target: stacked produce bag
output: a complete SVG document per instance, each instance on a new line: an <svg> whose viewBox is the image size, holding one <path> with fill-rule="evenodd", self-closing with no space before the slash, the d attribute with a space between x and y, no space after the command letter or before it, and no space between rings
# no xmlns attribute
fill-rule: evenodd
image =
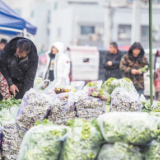
<svg viewBox="0 0 160 160"><path fill-rule="evenodd" d="M18 160L34 160L38 159L45 160L58 160L60 155L61 150L62 142L66 139L70 132L70 128L63 126L56 126L46 121L45 122L38 124L40 125L35 126L28 131L25 136L19 153Z"/></svg>
<svg viewBox="0 0 160 160"><path fill-rule="evenodd" d="M20 103L21 105L21 100L19 100L21 99L17 100L12 96L6 100L4 98L1 102L0 100L0 125L2 125L6 122L14 121L16 118L17 113L19 108Z"/></svg>
<svg viewBox="0 0 160 160"><path fill-rule="evenodd" d="M24 130L28 130L29 129L39 120L43 120L47 113L50 108L50 97L43 94L39 93L32 89L30 89L25 95L22 100L21 106L20 106L17 117L17 123L20 128Z"/></svg>
<svg viewBox="0 0 160 160"><path fill-rule="evenodd" d="M2 136L2 156L4 160L16 160L17 158L20 146L19 142L18 141L17 126L15 122L11 122L9 123L5 123L3 127Z"/></svg>
<svg viewBox="0 0 160 160"><path fill-rule="evenodd" d="M104 144L98 156L97 160L143 160L143 157L141 153L140 152L140 148L136 146L137 147L129 145L124 143L118 142L114 143L116 144Z"/></svg>
<svg viewBox="0 0 160 160"><path fill-rule="evenodd" d="M126 78L120 79L119 80L115 78L109 78L102 86L103 90L111 94L111 103L109 111L112 112L137 112L141 110L142 106L140 100L139 95L136 90L133 84L130 80L131 79Z"/></svg>
<svg viewBox="0 0 160 160"><path fill-rule="evenodd" d="M75 108L75 106L76 98L74 93L62 93L58 95L57 96L57 97L53 103L52 103L50 112L48 116L48 119L56 124L62 125L60 124L66 124L66 122L70 119L74 119L76 115Z"/></svg>
<svg viewBox="0 0 160 160"><path fill-rule="evenodd" d="M66 140L63 146L63 150L62 151L60 160L74 160L78 159L79 160L94 160L97 156L100 150L101 144L102 144L104 140L100 131L97 121L95 120L88 122L84 120L80 119L74 119L76 120L71 120L66 124L72 128L71 134L69 136Z"/></svg>
<svg viewBox="0 0 160 160"><path fill-rule="evenodd" d="M140 145L145 144L151 141L152 139L157 138L158 134L157 135L158 126L160 123L160 119L154 116L150 116L149 114L145 113L108 113L108 114L100 116L98 119L99 125L104 138L108 143L122 142L136 145Z"/></svg>

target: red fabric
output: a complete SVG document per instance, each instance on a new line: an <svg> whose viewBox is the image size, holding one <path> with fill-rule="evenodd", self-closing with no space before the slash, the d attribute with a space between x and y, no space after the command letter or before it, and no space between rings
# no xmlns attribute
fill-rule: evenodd
<svg viewBox="0 0 160 160"><path fill-rule="evenodd" d="M9 88L8 84L6 80L0 71L0 93L4 99L8 99L10 96Z"/></svg>

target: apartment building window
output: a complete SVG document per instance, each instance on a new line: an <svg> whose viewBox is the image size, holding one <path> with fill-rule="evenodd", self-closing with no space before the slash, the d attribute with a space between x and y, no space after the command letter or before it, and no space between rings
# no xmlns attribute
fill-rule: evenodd
<svg viewBox="0 0 160 160"><path fill-rule="evenodd" d="M54 10L57 10L58 6L58 2L55 2L54 5Z"/></svg>
<svg viewBox="0 0 160 160"><path fill-rule="evenodd" d="M149 26L141 26L141 36L142 40L148 40L149 36Z"/></svg>
<svg viewBox="0 0 160 160"><path fill-rule="evenodd" d="M118 38L121 40L130 40L131 38L131 25L126 25L120 24L118 28Z"/></svg>
<svg viewBox="0 0 160 160"><path fill-rule="evenodd" d="M81 26L81 34L83 35L94 34L95 32L95 27L93 26Z"/></svg>

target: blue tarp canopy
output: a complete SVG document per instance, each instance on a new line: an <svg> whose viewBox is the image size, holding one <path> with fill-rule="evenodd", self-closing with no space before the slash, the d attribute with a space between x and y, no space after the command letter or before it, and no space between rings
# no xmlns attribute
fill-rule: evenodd
<svg viewBox="0 0 160 160"><path fill-rule="evenodd" d="M13 35L17 35L19 32L24 30L25 28L27 31L27 32L33 35L37 34L36 33L37 28L22 18L13 10L9 7L1 0L0 1L0 33L4 34Z"/></svg>

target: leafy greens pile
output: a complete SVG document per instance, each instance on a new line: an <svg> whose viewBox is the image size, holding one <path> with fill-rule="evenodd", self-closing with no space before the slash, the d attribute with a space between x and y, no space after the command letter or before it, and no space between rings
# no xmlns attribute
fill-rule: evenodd
<svg viewBox="0 0 160 160"><path fill-rule="evenodd" d="M74 119L76 120L72 120L68 121L67 125L73 128L71 133L65 142L64 141L63 149L62 151L60 160L77 160L75 159L82 160L94 160L97 156L98 153L100 149L100 146L103 142L103 138L98 126L98 124L96 120L94 120L90 122L80 119Z"/></svg>
<svg viewBox="0 0 160 160"><path fill-rule="evenodd" d="M106 142L111 143L120 142L133 144L137 145L138 144L144 144L151 141L152 139L157 138L158 135L157 134L158 125L160 124L160 120L158 117L152 116L146 113L137 113L133 112L131 113L120 113L122 114L116 113L107 113L107 115L102 115L98 118L98 122L102 133L104 138L105 138Z"/></svg>
<svg viewBox="0 0 160 160"><path fill-rule="evenodd" d="M145 160L160 160L160 143L157 141L155 140L151 142L151 143L147 148L144 153Z"/></svg>
<svg viewBox="0 0 160 160"><path fill-rule="evenodd" d="M68 133L70 130L70 128L62 126L54 126L53 124L49 123L40 123L39 125L35 126L28 131L25 136L22 143L18 158L18 160L58 160L59 155L61 150L61 144L63 140L67 137Z"/></svg>
<svg viewBox="0 0 160 160"><path fill-rule="evenodd" d="M118 142L112 145L113 144L107 144L103 145L103 146L98 156L98 159L96 160L142 160L142 154L141 154L139 149L138 147L134 147L130 145L123 143Z"/></svg>

